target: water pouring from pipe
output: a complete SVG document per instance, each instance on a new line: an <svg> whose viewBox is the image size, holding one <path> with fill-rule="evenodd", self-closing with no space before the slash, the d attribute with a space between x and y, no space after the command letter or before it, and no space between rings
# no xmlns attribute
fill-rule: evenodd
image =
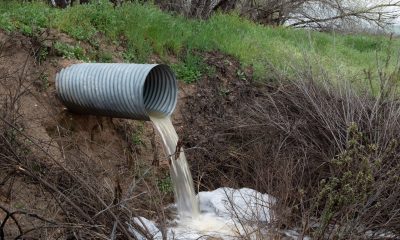
<svg viewBox="0 0 400 240"><path fill-rule="evenodd" d="M56 77L56 87L59 98L69 110L78 113L151 121L162 139L166 153L170 161L170 171L179 218L180 226L186 229L190 229L207 234L214 231L231 234L231 230L225 226L224 222L213 216L200 214L199 203L195 193L191 173L183 149L178 144L178 136L172 124L170 116L175 108L177 100L177 84L175 75L167 65L147 64L115 64L93 63L82 63L73 65L62 70Z"/></svg>

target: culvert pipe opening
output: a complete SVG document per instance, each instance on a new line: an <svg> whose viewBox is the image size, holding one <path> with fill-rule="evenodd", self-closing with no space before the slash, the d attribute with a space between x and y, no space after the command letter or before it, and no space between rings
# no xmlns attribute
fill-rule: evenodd
<svg viewBox="0 0 400 240"><path fill-rule="evenodd" d="M144 84L143 95L144 104L146 111L149 115L166 116L170 115L173 111L176 105L177 99L177 87L176 78L173 72L168 66L164 65L158 65L152 68L147 77Z"/></svg>
<svg viewBox="0 0 400 240"><path fill-rule="evenodd" d="M75 64L63 69L57 74L56 81L57 94L60 99L69 110L77 113L98 115L141 120L150 120L149 114L160 116L167 116L171 115L175 108L177 100L177 84L175 75L168 65L148 64L101 63L82 63L80 64Z"/></svg>

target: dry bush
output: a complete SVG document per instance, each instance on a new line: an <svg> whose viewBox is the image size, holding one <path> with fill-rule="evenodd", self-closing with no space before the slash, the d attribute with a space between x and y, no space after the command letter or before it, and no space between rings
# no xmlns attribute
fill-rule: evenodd
<svg viewBox="0 0 400 240"><path fill-rule="evenodd" d="M306 28L314 28L322 30L330 30L334 29L348 32L363 31L374 31L381 30L394 23L400 12L400 2L389 0L373 1L325 0L242 0L227 1L225 0L206 0L202 1L194 0L174 0L164 1L160 0L155 2L164 9L184 14L185 16L205 19L209 17L216 11L228 12L235 11L239 13L243 16L257 22L268 25L283 25Z"/></svg>
<svg viewBox="0 0 400 240"><path fill-rule="evenodd" d="M383 28L394 21L399 16L400 5L398 1L385 0L372 2L368 1L334 0L319 0L315 1L303 0L245 0L243 1L237 1L236 8L240 9L241 14L249 17L255 21L265 24L280 25L284 24L289 26L318 28L323 30L330 29L337 29L341 30L352 31L356 28L364 29L374 27L378 27Z"/></svg>
<svg viewBox="0 0 400 240"><path fill-rule="evenodd" d="M27 71L26 64L16 72L2 77L1 82L2 97L1 102L0 149L1 186L9 186L7 195L11 195L18 181L31 183L30 187L39 186L45 192L53 197L66 219L46 219L37 215L29 209L23 211L12 209L12 206L2 206L4 217L1 221L1 230L4 237L11 238L19 238L33 235L46 238L42 229L52 228L57 229L63 229L62 234L65 238L74 237L78 239L94 237L108 239L108 234L112 232L109 228L113 221L118 223L121 232L129 236L117 210L108 210L113 195L98 183L97 179L93 179L90 170L95 170L95 164L90 166L84 157L67 159L73 163L74 168L67 168L46 151L47 145L34 137L26 135L23 130L24 126L19 110L21 98L29 94L31 84L27 79L31 77ZM27 226L25 219L15 218L13 222L7 219L16 215L22 215L28 217L37 216L38 223ZM40 151L47 159L35 156ZM105 209L105 213L101 213L101 209ZM17 231L13 231L13 227L17 227ZM48 164L49 159L53 164ZM28 199L30 196L22 196ZM27 56L27 63L30 56Z"/></svg>
<svg viewBox="0 0 400 240"><path fill-rule="evenodd" d="M239 136L257 141L250 149L244 150L244 155L255 157L253 161L241 164L253 170L253 181L262 186L273 186L266 192L273 192L286 202L283 209L289 207L289 215L302 219L306 229L316 222L322 225L316 228L318 237L325 238L327 233L331 237L347 238L364 235L367 230L383 229L398 232L400 220L398 212L400 207L396 199L400 197L397 190L399 186L397 181L400 165L398 141L399 136L400 105L398 99L386 98L374 98L365 94L359 95L348 86L339 90L334 87L322 86L315 82L299 81L288 88L284 86L266 99L256 101L249 109L248 115L238 127L233 127L234 132L240 128ZM263 125L254 129L250 126ZM241 127L246 123L250 127ZM262 138L260 132L265 134Z"/></svg>
<svg viewBox="0 0 400 240"><path fill-rule="evenodd" d="M233 0L172 0L166 1L160 0L156 0L155 3L165 10L171 11L184 14L185 16L205 19L211 16L213 12L218 10L227 11L234 10L237 0L231 1Z"/></svg>
<svg viewBox="0 0 400 240"><path fill-rule="evenodd" d="M379 70L379 90L373 97L368 89L357 89L344 79L339 85L333 84L323 72L317 73L309 66L300 68L295 81L280 79L280 84L252 84L237 80L224 85L218 78L205 80L199 83L198 90L188 101L187 107L192 113L192 117L187 118L187 127L186 148L200 189L214 188L222 186L249 187L271 194L279 199L274 211L277 216L276 226L283 228L295 225L301 226L304 234L309 234L319 238L378 238L377 231L382 230L400 234L399 191L400 149L398 142L400 135L400 105L398 94L399 71L390 72L386 69Z"/></svg>

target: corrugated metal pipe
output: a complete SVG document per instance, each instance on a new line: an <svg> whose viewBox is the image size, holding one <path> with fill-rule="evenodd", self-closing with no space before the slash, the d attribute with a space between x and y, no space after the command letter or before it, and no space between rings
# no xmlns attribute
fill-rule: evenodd
<svg viewBox="0 0 400 240"><path fill-rule="evenodd" d="M171 115L175 108L177 100L177 84L175 75L167 65L149 64L95 63L83 63L72 65L63 69L56 75L56 85L57 93L62 102L73 112L88 114L143 120L149 120L149 114L154 113L160 115Z"/></svg>

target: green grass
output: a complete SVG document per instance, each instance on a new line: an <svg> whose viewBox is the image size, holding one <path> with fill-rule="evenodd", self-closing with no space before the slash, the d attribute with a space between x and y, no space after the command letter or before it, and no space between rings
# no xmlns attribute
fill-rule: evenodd
<svg viewBox="0 0 400 240"><path fill-rule="evenodd" d="M396 52L400 45L400 41L396 40L390 42L388 38L376 36L350 35L336 35L305 30L297 30L280 27L275 28L262 26L242 18L234 14L216 14L208 20L189 20L181 16L171 15L160 10L151 4L127 3L120 7L115 9L106 0L101 2L87 5L80 5L63 10L52 8L42 3L28 3L0 2L0 28L9 31L19 30L29 35L42 28L52 27L66 33L78 40L82 41L95 42L99 34L105 35L110 42L124 45L127 51L122 54L126 61L145 62L151 54L157 54L162 57L171 54L180 56L188 49L193 49L201 51L218 50L237 57L244 66L253 66L255 75L258 79L266 79L271 65L284 73L291 73L291 67L306 61L311 61L333 73L339 72L357 77L364 69L375 69L377 58L383 56L387 51ZM198 71L184 65L176 69L188 75L190 80L197 77ZM186 64L183 58L182 64Z"/></svg>
<svg viewBox="0 0 400 240"><path fill-rule="evenodd" d="M212 66L208 66L199 55L188 50L181 58L182 62L175 64L170 65L176 74L177 78L183 80L184 82L189 84L194 82L199 79L205 74L212 74Z"/></svg>

